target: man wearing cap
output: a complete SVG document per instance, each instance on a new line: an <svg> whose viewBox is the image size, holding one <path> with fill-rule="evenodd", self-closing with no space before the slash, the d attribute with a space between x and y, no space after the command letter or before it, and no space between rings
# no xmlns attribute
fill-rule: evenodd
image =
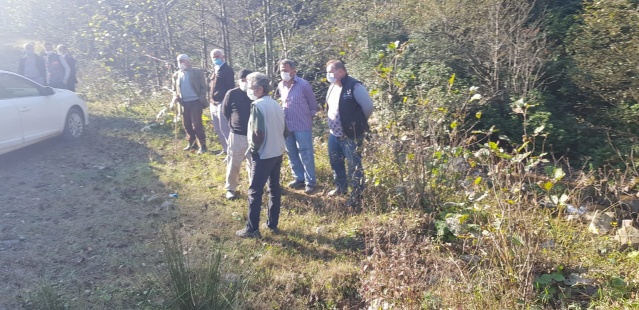
<svg viewBox="0 0 639 310"><path fill-rule="evenodd" d="M215 71L211 77L210 86L210 110L212 121L216 134L218 135L219 141L223 149L218 155L225 155L227 151L229 134L230 130L228 125L228 121L221 111L221 105L226 94L230 90L235 87L234 78L234 71L225 61L225 56L223 51L219 49L214 49L211 53L211 58L214 65Z"/></svg>
<svg viewBox="0 0 639 310"><path fill-rule="evenodd" d="M202 121L202 111L207 104L207 86L204 72L200 69L192 67L188 55L180 54L177 58L179 70L173 74L172 79L173 100L171 106L176 102L180 103L183 109L182 118L188 144L184 149L185 151L198 149L197 154L204 154L207 150L205 133Z"/></svg>

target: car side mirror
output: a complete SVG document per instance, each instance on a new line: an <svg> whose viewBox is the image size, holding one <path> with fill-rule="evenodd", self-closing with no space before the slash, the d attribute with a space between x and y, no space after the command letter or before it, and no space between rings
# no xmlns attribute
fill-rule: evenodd
<svg viewBox="0 0 639 310"><path fill-rule="evenodd" d="M45 87L44 88L44 95L49 96L55 94L55 92L52 87L47 86Z"/></svg>

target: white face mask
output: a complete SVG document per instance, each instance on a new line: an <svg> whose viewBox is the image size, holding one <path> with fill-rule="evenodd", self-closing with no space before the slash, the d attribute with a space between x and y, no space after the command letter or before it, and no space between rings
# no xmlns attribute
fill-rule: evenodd
<svg viewBox="0 0 639 310"><path fill-rule="evenodd" d="M334 75L334 73L327 73L326 76L327 81L332 84L336 82L337 80Z"/></svg>
<svg viewBox="0 0 639 310"><path fill-rule="evenodd" d="M179 67L181 70L185 70L187 69L187 65L184 63L179 63Z"/></svg>
<svg viewBox="0 0 639 310"><path fill-rule="evenodd" d="M247 92L247 96L253 101L259 98L254 94L254 90L250 88L248 88L246 92Z"/></svg>
<svg viewBox="0 0 639 310"><path fill-rule="evenodd" d="M281 76L282 80L288 82L291 78L291 74L288 72L281 72Z"/></svg>
<svg viewBox="0 0 639 310"><path fill-rule="evenodd" d="M245 92L247 91L247 82L241 81L240 79L239 84L240 91L241 90Z"/></svg>

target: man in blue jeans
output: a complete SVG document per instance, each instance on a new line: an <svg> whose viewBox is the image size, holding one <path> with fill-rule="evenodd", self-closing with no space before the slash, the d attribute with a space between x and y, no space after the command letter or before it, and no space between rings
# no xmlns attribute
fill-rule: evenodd
<svg viewBox="0 0 639 310"><path fill-rule="evenodd" d="M290 133L286 139L286 149L294 180L288 184L289 187L295 189L305 188L305 193L310 194L315 190L316 182L312 130L313 118L318 110L318 105L311 86L307 81L296 75L296 64L291 60L285 59L280 62L280 72L282 80L278 85L278 89L282 102L282 106L285 116L286 125Z"/></svg>
<svg viewBox="0 0 639 310"><path fill-rule="evenodd" d="M327 80L331 84L327 94L328 114L327 112L328 125L330 132L328 144L329 158L334 177L336 188L330 191L327 195L332 196L347 194L350 180L351 194L347 204L352 207L359 206L364 185L363 169L360 149L365 135L369 130L368 121L374 110L373 103L365 87L357 80L349 76L343 62L336 60L330 60L327 64ZM348 174L345 168L345 159L348 163Z"/></svg>
<svg viewBox="0 0 639 310"><path fill-rule="evenodd" d="M247 95L252 101L251 109L247 132L249 147L248 151L252 156L251 177L248 193L249 210L246 227L236 232L237 236L247 238L257 238L261 237L259 226L262 198L265 186L268 182L269 190L268 219L265 226L273 232L277 232L278 228L281 199L280 172L283 154L285 150L285 138L286 130L283 111L277 102L268 95L270 88L270 79L263 73L252 73L247 76Z"/></svg>

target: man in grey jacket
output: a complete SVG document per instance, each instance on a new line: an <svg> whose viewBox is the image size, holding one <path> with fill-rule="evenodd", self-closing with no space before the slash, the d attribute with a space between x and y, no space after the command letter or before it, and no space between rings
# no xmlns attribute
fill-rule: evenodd
<svg viewBox="0 0 639 310"><path fill-rule="evenodd" d="M198 155L207 152L205 132L202 121L202 111L208 105L207 98L207 85L204 72L200 69L192 67L188 55L180 54L177 59L180 70L174 73L172 77L172 82L173 100L171 105L179 102L183 109L182 115L184 128L186 132L186 138L189 144L183 149L186 151L198 148L196 140L199 145Z"/></svg>

